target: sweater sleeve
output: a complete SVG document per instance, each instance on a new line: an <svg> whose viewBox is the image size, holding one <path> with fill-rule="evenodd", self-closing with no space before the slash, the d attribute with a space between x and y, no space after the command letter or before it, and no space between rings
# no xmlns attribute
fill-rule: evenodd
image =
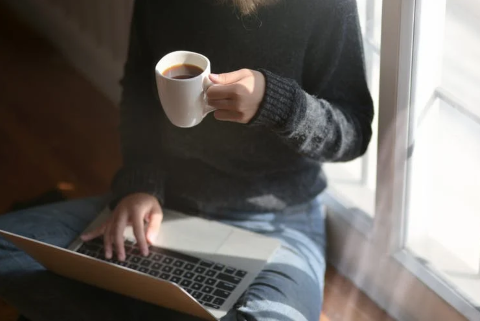
<svg viewBox="0 0 480 321"><path fill-rule="evenodd" d="M322 12L314 30L305 56L303 76L303 88L295 81L278 75L266 70L260 70L266 78L266 88L264 98L256 117L250 122L251 126L265 126L277 133L282 140L297 152L307 157L325 162L334 162L351 160L361 155L366 151L372 135L371 124L373 117L373 105L366 81L362 40L355 0L342 0L340 1L326 1L332 4Z"/></svg>
<svg viewBox="0 0 480 321"><path fill-rule="evenodd" d="M116 174L112 183L113 205L125 196L132 193L141 192L153 195L163 204L165 174L162 168L162 161L158 151L158 146L151 146L151 136L159 137L160 111L161 107L156 94L154 69L155 65L146 36L148 32L145 16L147 14L144 1L136 1L131 24L128 54L121 83L122 87L122 95L120 105L120 135L123 166Z"/></svg>

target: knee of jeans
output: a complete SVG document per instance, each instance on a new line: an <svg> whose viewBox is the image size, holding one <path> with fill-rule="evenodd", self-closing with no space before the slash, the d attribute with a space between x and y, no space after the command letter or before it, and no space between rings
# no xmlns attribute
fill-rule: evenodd
<svg viewBox="0 0 480 321"><path fill-rule="evenodd" d="M2 264L0 264L0 272L2 267L6 265L5 263L9 260L9 258L12 254L13 253L19 251L19 249L9 242L0 237L0 262L2 262Z"/></svg>
<svg viewBox="0 0 480 321"><path fill-rule="evenodd" d="M5 240L0 237L0 287L9 282L15 276L28 271L43 269L40 264L35 261L29 256L24 252L11 243Z"/></svg>
<svg viewBox="0 0 480 321"><path fill-rule="evenodd" d="M250 315L244 314L239 308L235 307L226 314L228 315L226 315L219 320L223 321L257 321L257 319Z"/></svg>

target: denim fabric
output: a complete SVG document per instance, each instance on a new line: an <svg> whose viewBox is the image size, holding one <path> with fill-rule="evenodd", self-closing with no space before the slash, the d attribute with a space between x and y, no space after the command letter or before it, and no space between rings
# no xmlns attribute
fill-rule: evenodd
<svg viewBox="0 0 480 321"><path fill-rule="evenodd" d="M320 198L306 204L292 207L277 213L229 213L218 215L208 213L203 216L279 239L282 245L242 297L221 321L257 320L300 321L318 321L322 304L325 267L325 228ZM58 276L46 270L38 263L4 239L0 238L0 296L17 308L25 316L33 321L84 320L94 321L123 320L197 320L192 317ZM106 198L92 198L49 205L7 214L0 216L0 229L12 232L62 247L67 247L86 227L106 204Z"/></svg>

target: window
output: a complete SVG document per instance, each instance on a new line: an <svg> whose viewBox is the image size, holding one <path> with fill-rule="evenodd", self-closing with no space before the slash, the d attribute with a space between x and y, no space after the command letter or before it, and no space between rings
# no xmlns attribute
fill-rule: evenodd
<svg viewBox="0 0 480 321"><path fill-rule="evenodd" d="M480 1L474 0L357 0L364 38L369 85L374 99L377 117L373 127L376 134L365 157L350 163L324 166L331 182L326 202L329 208L330 260L379 304L400 320L434 320L441 321L480 320L480 74ZM356 223L363 214L362 221L372 222L364 229Z"/></svg>
<svg viewBox="0 0 480 321"><path fill-rule="evenodd" d="M412 89L412 99L410 113L409 155L407 184L406 225L406 246L416 257L445 281L450 288L469 301L473 306L480 307L480 99L480 3L475 0L437 0L428 4L422 4L417 16L417 22Z"/></svg>

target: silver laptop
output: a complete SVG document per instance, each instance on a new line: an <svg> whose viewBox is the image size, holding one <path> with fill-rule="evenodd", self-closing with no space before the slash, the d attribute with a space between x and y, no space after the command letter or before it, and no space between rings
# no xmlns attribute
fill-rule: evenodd
<svg viewBox="0 0 480 321"><path fill-rule="evenodd" d="M125 232L127 258L123 263L116 260L105 260L102 239L97 239L84 243L78 238L66 249L61 248L0 230L0 234L26 252L49 270L63 276L154 304L208 320L217 320L226 314L262 269L280 244L278 240L217 222L164 209L164 218L158 238L150 248L149 257L141 256L130 227ZM85 231L90 231L103 223L110 213L106 208Z"/></svg>

